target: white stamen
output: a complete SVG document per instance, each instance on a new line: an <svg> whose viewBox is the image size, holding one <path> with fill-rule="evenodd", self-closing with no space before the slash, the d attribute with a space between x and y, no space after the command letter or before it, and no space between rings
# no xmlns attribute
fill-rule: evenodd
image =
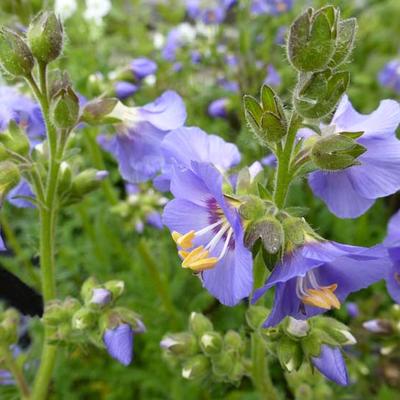
<svg viewBox="0 0 400 400"><path fill-rule="evenodd" d="M209 231L213 229L224 222L223 221L222 219L218 221L210 225L209 225L202 229L196 232L195 235L197 237L209 232Z"/></svg>
<svg viewBox="0 0 400 400"><path fill-rule="evenodd" d="M204 248L210 252L213 251L216 246L219 242L220 240L229 228L230 227L229 224L224 224L220 229L216 235L214 237L208 244L208 245Z"/></svg>
<svg viewBox="0 0 400 400"><path fill-rule="evenodd" d="M218 258L220 260L224 257L227 251L229 244L231 238L233 233L233 229L231 228L230 228L227 235L224 246Z"/></svg>

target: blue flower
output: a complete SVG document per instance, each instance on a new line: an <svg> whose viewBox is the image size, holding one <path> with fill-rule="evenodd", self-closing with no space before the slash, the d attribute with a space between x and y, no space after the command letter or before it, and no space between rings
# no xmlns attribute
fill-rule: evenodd
<svg viewBox="0 0 400 400"><path fill-rule="evenodd" d="M228 114L229 99L225 98L221 98L213 101L209 104L208 109L208 113L211 117L218 118L225 118L229 115Z"/></svg>
<svg viewBox="0 0 400 400"><path fill-rule="evenodd" d="M134 75L135 78L139 80L143 79L149 75L155 74L157 70L157 64L153 61L147 58L143 57L139 58L137 58L132 60L130 64L130 69Z"/></svg>
<svg viewBox="0 0 400 400"><path fill-rule="evenodd" d="M227 12L236 2L236 0L216 0L212 1L196 0L186 0L186 7L189 17L195 20L201 21L206 24L218 24L224 21Z"/></svg>
<svg viewBox="0 0 400 400"><path fill-rule="evenodd" d="M287 12L293 7L293 0L253 0L251 5L251 9L252 13L257 15L264 14L277 15L282 13Z"/></svg>
<svg viewBox="0 0 400 400"><path fill-rule="evenodd" d="M325 377L341 386L345 386L349 384L349 379L346 365L341 351L338 347L334 347L327 345L322 345L320 355L311 359L313 364Z"/></svg>
<svg viewBox="0 0 400 400"><path fill-rule="evenodd" d="M265 79L264 80L264 84L274 87L280 86L281 82L281 78L279 73L272 64L269 64L267 67L267 75Z"/></svg>
<svg viewBox="0 0 400 400"><path fill-rule="evenodd" d="M136 85L130 82L124 81L119 81L114 84L115 94L118 99L123 100L131 96L138 91L139 87Z"/></svg>
<svg viewBox="0 0 400 400"><path fill-rule="evenodd" d="M358 158L359 164L340 171L319 171L311 173L309 177L309 183L315 195L319 197L325 202L332 213L343 218L355 218L366 212L374 203L377 198L384 197L394 193L400 189L400 142L396 137L395 131L400 121L400 105L394 100L385 100L381 102L377 110L368 115L360 114L354 110L347 96L343 97L334 115L329 127L335 132L365 132L357 141L368 150ZM303 133L308 130L302 129Z"/></svg>
<svg viewBox="0 0 400 400"><path fill-rule="evenodd" d="M241 156L235 144L225 142L223 139L215 135L209 135L197 127L183 127L169 133L162 142L162 146L165 164L161 175L154 180L155 187L161 191L168 191L173 168L175 165L181 169L191 169L193 161L209 163L213 164L219 171L224 172L240 162Z"/></svg>
<svg viewBox="0 0 400 400"><path fill-rule="evenodd" d="M100 134L98 140L100 145L114 156L118 162L121 175L126 181L134 183L142 182L154 178L164 164L164 159L161 149L161 141L169 131L181 127L186 119L186 110L182 99L176 92L166 91L153 102L141 107L126 107L120 103L116 106L111 115L123 121L117 128L117 134L110 138Z"/></svg>
<svg viewBox="0 0 400 400"><path fill-rule="evenodd" d="M400 93L400 60L396 59L387 63L378 74L378 79L379 83L383 86L391 89L397 93Z"/></svg>
<svg viewBox="0 0 400 400"><path fill-rule="evenodd" d="M330 241L320 241L312 240L286 254L283 258L275 267L264 286L256 291L252 302L257 301L269 289L275 286L275 298L272 310L264 325L266 327L274 326L287 316L303 320L322 313L333 308L339 308L349 294L369 286L385 277L390 266L386 251L381 245L370 249L342 244Z"/></svg>
<svg viewBox="0 0 400 400"><path fill-rule="evenodd" d="M103 336L103 340L107 350L110 356L122 364L126 366L132 362L133 356L134 333L130 325L126 324L121 324L113 329L107 328Z"/></svg>
<svg viewBox="0 0 400 400"><path fill-rule="evenodd" d="M182 170L175 167L171 183L171 191L175 198L166 205L163 215L163 222L172 231L172 235L179 248L179 254L182 259L182 267L196 272L202 281L204 287L224 305L233 306L251 293L253 281L251 252L243 245L244 233L236 202L225 196L222 191L223 177L213 165L205 163L192 162L191 169Z"/></svg>

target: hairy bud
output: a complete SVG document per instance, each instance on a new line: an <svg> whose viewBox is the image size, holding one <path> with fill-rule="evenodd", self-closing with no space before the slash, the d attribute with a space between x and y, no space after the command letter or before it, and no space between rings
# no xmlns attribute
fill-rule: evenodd
<svg viewBox="0 0 400 400"><path fill-rule="evenodd" d="M79 99L73 90L70 86L69 86L60 90L53 99L51 107L51 117L53 122L56 127L63 129L69 129L74 127L77 123L79 115Z"/></svg>
<svg viewBox="0 0 400 400"><path fill-rule="evenodd" d="M192 312L189 318L189 327L190 331L194 333L197 337L201 337L204 333L208 332L213 331L213 326L210 320L202 314L200 313Z"/></svg>
<svg viewBox="0 0 400 400"><path fill-rule="evenodd" d="M4 199L8 192L17 185L20 180L21 176L19 169L16 164L10 161L2 161L0 164L0 199Z"/></svg>
<svg viewBox="0 0 400 400"><path fill-rule="evenodd" d="M182 357L186 357L194 355L198 352L198 347L196 338L193 334L186 332L182 332L164 336L164 337L160 343L161 348L162 348L172 355Z"/></svg>
<svg viewBox="0 0 400 400"><path fill-rule="evenodd" d="M210 370L210 363L207 357L203 355L197 355L184 362L182 369L182 377L186 379L193 380L200 380L205 378L209 374Z"/></svg>

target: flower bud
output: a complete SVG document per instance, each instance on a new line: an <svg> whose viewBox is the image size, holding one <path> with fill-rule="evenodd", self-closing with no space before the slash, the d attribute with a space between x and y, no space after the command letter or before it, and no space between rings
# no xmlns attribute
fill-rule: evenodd
<svg viewBox="0 0 400 400"><path fill-rule="evenodd" d="M244 241L246 247L251 248L259 238L261 240L265 249L271 254L276 254L280 249L284 242L284 233L283 228L281 224L275 217L271 216L267 216L250 224L246 230Z"/></svg>
<svg viewBox="0 0 400 400"><path fill-rule="evenodd" d="M117 319L125 323L128 323L135 334L138 333L142 333L146 331L146 328L139 315L130 309L123 307L115 307L111 313L115 315L110 318L110 321Z"/></svg>
<svg viewBox="0 0 400 400"><path fill-rule="evenodd" d="M221 352L223 343L222 337L218 332L210 331L212 332L207 332L202 335L200 339L200 346L205 355L211 356L217 354Z"/></svg>
<svg viewBox="0 0 400 400"><path fill-rule="evenodd" d="M24 41L17 33L5 28L0 28L0 64L5 71L14 76L22 76L26 77L30 75L34 65L34 60L31 51Z"/></svg>
<svg viewBox="0 0 400 400"><path fill-rule="evenodd" d="M82 307L81 309L76 312L75 313L72 318L72 325L74 329L81 330L85 330L93 328L98 318L97 313L90 309L85 307Z"/></svg>
<svg viewBox="0 0 400 400"><path fill-rule="evenodd" d="M94 288L92 291L92 296L89 302L89 304L96 305L100 307L103 307L111 303L112 299L112 293L106 289L102 288Z"/></svg>
<svg viewBox="0 0 400 400"><path fill-rule="evenodd" d="M100 285L96 278L92 277L88 277L84 282L81 287L81 289L80 294L85 303L89 302L92 297L93 289L100 286Z"/></svg>
<svg viewBox="0 0 400 400"><path fill-rule="evenodd" d="M303 244L305 239L304 224L302 218L288 217L283 220L283 227L285 235L285 241L296 246L299 246Z"/></svg>
<svg viewBox="0 0 400 400"><path fill-rule="evenodd" d="M62 51L63 45L63 27L59 18L51 11L43 11L35 16L30 25L27 34L27 38L29 45L34 57L41 63L46 64L58 58Z"/></svg>
<svg viewBox="0 0 400 400"><path fill-rule="evenodd" d="M124 281L120 280L110 280L112 281L107 281L104 285L105 289L109 290L112 294L114 299L116 299L120 297L123 293L125 289L125 285Z"/></svg>
<svg viewBox="0 0 400 400"><path fill-rule="evenodd" d="M205 378L209 374L210 370L210 363L207 357L203 355L197 355L187 360L183 365L182 372L182 377L186 379L193 380L200 380Z"/></svg>
<svg viewBox="0 0 400 400"><path fill-rule="evenodd" d="M198 347L196 338L193 334L186 332L177 333L168 335L164 337L160 343L160 346L169 353L175 356L182 357L186 357L194 355L198 352Z"/></svg>
<svg viewBox="0 0 400 400"><path fill-rule="evenodd" d="M327 6L316 11L310 8L303 14L296 19L290 28L288 42L288 59L297 70L306 72L323 70L326 67L334 55L335 49L339 11L332 6Z"/></svg>
<svg viewBox="0 0 400 400"><path fill-rule="evenodd" d="M253 330L257 330L261 328L263 324L266 320L268 316L269 312L269 311L266 307L252 305L247 309L246 314L246 319L247 323Z"/></svg>
<svg viewBox="0 0 400 400"><path fill-rule="evenodd" d="M333 134L317 141L313 146L311 152L311 159L320 170L333 171L344 169L352 166L357 165L357 158L365 152L366 148L356 142L352 139L343 135L337 134Z"/></svg>
<svg viewBox="0 0 400 400"><path fill-rule="evenodd" d="M287 320L286 328L286 332L290 335L296 338L301 338L307 336L308 332L310 331L310 327L308 321L300 320L298 320L290 316Z"/></svg>
<svg viewBox="0 0 400 400"><path fill-rule="evenodd" d="M18 332L20 317L18 311L14 309L10 308L4 312L2 316L2 320L0 324L0 344L8 346L15 344L18 340Z"/></svg>
<svg viewBox="0 0 400 400"><path fill-rule="evenodd" d="M240 334L235 331L231 330L230 330L225 333L224 338L224 348L227 350L232 350L239 353L243 352L245 349L245 344Z"/></svg>
<svg viewBox="0 0 400 400"><path fill-rule="evenodd" d="M60 166L59 181L58 188L58 192L61 194L68 193L72 186L72 171L70 166L67 162L63 161Z"/></svg>
<svg viewBox="0 0 400 400"><path fill-rule="evenodd" d="M375 320L370 320L363 323L363 327L367 330L373 333L385 334L389 334L393 332L393 327L390 321L385 320L381 319L373 319Z"/></svg>
<svg viewBox="0 0 400 400"><path fill-rule="evenodd" d="M53 122L55 126L61 129L70 129L74 127L77 123L79 115L79 99L73 90L69 85L68 87L59 91L53 99L51 106L51 117Z"/></svg>
<svg viewBox="0 0 400 400"><path fill-rule="evenodd" d="M315 119L324 117L334 109L340 99L347 89L350 79L350 75L348 71L336 72L334 73L328 69L324 71L308 74L300 75L300 79L294 93L294 104L297 112L305 118Z"/></svg>
<svg viewBox="0 0 400 400"><path fill-rule="evenodd" d="M253 195L248 195L243 201L239 208L239 213L241 217L247 220L252 220L260 218L264 215L266 211L266 207L265 202L258 197Z"/></svg>
<svg viewBox="0 0 400 400"><path fill-rule="evenodd" d="M25 158L29 153L30 147L29 140L26 134L20 126L14 121L10 121L7 131L0 133L0 142L4 147L5 152L4 157L8 158L7 150L17 154Z"/></svg>
<svg viewBox="0 0 400 400"><path fill-rule="evenodd" d="M80 120L82 122L88 123L90 125L100 125L102 124L119 122L121 120L113 116L110 116L112 112L116 107L119 102L119 100L115 98L97 98L85 104L83 108L82 113Z"/></svg>
<svg viewBox="0 0 400 400"><path fill-rule="evenodd" d="M313 330L313 331L301 339L301 346L304 353L306 357L316 357L320 354L321 344L321 339L322 335L319 334L318 330Z"/></svg>
<svg viewBox="0 0 400 400"><path fill-rule="evenodd" d="M236 357L235 353L232 351L223 351L217 355L212 358L212 370L215 375L219 377L223 378L232 374Z"/></svg>
<svg viewBox="0 0 400 400"><path fill-rule="evenodd" d="M278 358L282 366L286 371L291 372L299 369L303 361L303 355L301 347L298 342L293 340L286 336L283 336L279 341L277 345L277 350Z"/></svg>
<svg viewBox="0 0 400 400"><path fill-rule="evenodd" d="M213 330L213 326L210 320L202 314L200 313L192 312L189 319L189 327L190 331L196 335L197 337L201 337L204 333L209 332Z"/></svg>
<svg viewBox="0 0 400 400"><path fill-rule="evenodd" d="M2 161L0 164L0 199L4 199L8 192L17 185L20 180L21 176L19 169L16 164L10 161Z"/></svg>
<svg viewBox="0 0 400 400"><path fill-rule="evenodd" d="M83 171L73 178L72 183L71 191L68 200L70 203L74 203L80 201L83 196L99 188L102 182L108 175L108 171L101 171L91 168L90 168Z"/></svg>

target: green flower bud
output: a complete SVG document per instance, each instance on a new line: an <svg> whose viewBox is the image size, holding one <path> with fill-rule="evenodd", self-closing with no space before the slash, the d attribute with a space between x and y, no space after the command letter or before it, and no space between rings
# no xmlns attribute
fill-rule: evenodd
<svg viewBox="0 0 400 400"><path fill-rule="evenodd" d="M72 325L74 329L81 330L86 330L90 329L94 327L98 318L98 314L94 311L91 309L84 307L83 307L76 312L75 312L72 318Z"/></svg>
<svg viewBox="0 0 400 400"><path fill-rule="evenodd" d="M63 45L63 27L59 18L51 11L42 11L32 20L27 33L27 38L29 45L34 57L40 62L46 64L58 58L62 51Z"/></svg>
<svg viewBox="0 0 400 400"><path fill-rule="evenodd" d="M135 333L141 333L145 332L146 328L141 319L140 315L129 309L124 307L115 307L112 312L112 314L116 314L119 320L130 325L132 329Z"/></svg>
<svg viewBox="0 0 400 400"><path fill-rule="evenodd" d="M326 67L334 55L337 35L337 27L339 16L339 11L332 6L328 6L315 11L311 7L303 14L296 19L290 28L288 42L288 59L297 70L306 72L323 70Z"/></svg>
<svg viewBox="0 0 400 400"><path fill-rule="evenodd" d="M269 310L265 307L252 305L247 309L246 314L246 319L247 323L253 330L257 330L261 328L263 324L266 320L269 314Z"/></svg>
<svg viewBox="0 0 400 400"><path fill-rule="evenodd" d="M197 355L184 362L182 370L182 377L186 379L193 380L200 380L205 378L209 374L210 370L210 363L207 357L203 355Z"/></svg>
<svg viewBox="0 0 400 400"><path fill-rule="evenodd" d="M304 223L302 218L289 217L284 219L282 223L285 235L285 240L291 244L298 246L302 245L304 243L305 237L304 227Z"/></svg>
<svg viewBox="0 0 400 400"><path fill-rule="evenodd" d="M4 147L5 154L4 155L5 159L11 155L6 151L8 150L21 156L25 157L29 154L30 148L29 140L26 134L20 126L14 121L10 121L7 131L0 133L0 142Z"/></svg>
<svg viewBox="0 0 400 400"><path fill-rule="evenodd" d="M318 140L313 146L311 152L311 159L320 170L333 171L344 169L358 164L356 159L365 152L366 148L356 142L352 139L346 136L338 134L333 134Z"/></svg>
<svg viewBox="0 0 400 400"><path fill-rule="evenodd" d="M118 99L112 98L97 98L85 104L83 108L82 113L80 120L81 122L85 122L91 125L99 125L109 123L121 122L119 121L121 120L113 116L110 116L116 107L119 102Z"/></svg>
<svg viewBox="0 0 400 400"><path fill-rule="evenodd" d="M265 202L258 197L253 195L250 195L245 198L239 208L239 213L241 217L247 220L254 220L260 218L264 215L266 211L266 207Z"/></svg>
<svg viewBox="0 0 400 400"><path fill-rule="evenodd" d="M305 118L315 119L324 117L334 109L340 99L347 89L350 79L350 75L348 71L336 72L334 73L328 69L327 70L311 74L301 74L300 79L294 93L294 104L297 112Z"/></svg>
<svg viewBox="0 0 400 400"><path fill-rule="evenodd" d="M301 346L304 353L306 357L316 357L320 354L321 346L321 338L318 333L318 331L312 331L312 332L303 338L302 338L301 342Z"/></svg>
<svg viewBox="0 0 400 400"><path fill-rule="evenodd" d="M34 60L31 51L24 41L17 33L5 28L0 28L0 65L5 71L14 76L21 76L26 77L30 75L34 65Z"/></svg>
<svg viewBox="0 0 400 400"><path fill-rule="evenodd" d="M50 325L52 326L57 325L60 320L62 320L65 315L65 311L62 306L62 302L59 300L52 300L46 304L43 316L43 320L46 325Z"/></svg>
<svg viewBox="0 0 400 400"><path fill-rule="evenodd" d="M303 353L300 345L298 342L293 340L286 336L283 336L279 341L277 345L277 352L278 358L283 368L289 372L292 372L299 369L303 361Z"/></svg>
<svg viewBox="0 0 400 400"><path fill-rule="evenodd" d="M231 330L230 330L225 333L224 338L224 348L228 350L232 350L236 352L241 353L245 350L245 343L240 335L240 334L235 331Z"/></svg>
<svg viewBox="0 0 400 400"><path fill-rule="evenodd" d="M265 249L271 254L275 254L279 251L282 246L284 242L284 232L283 228L281 224L275 217L271 216L267 216L250 224L246 230L244 241L246 247L251 248L259 238L261 240Z"/></svg>
<svg viewBox="0 0 400 400"><path fill-rule="evenodd" d="M70 194L67 201L71 204L78 202L83 198L83 196L99 188L102 182L108 175L108 171L101 171L91 168L90 168L83 171L73 178L72 183Z"/></svg>
<svg viewBox="0 0 400 400"><path fill-rule="evenodd" d="M0 199L4 199L4 198L9 192L13 188L19 183L21 176L19 169L16 164L10 161L2 161L0 164Z"/></svg>
<svg viewBox="0 0 400 400"><path fill-rule="evenodd" d="M79 100L77 96L71 87L67 87L66 89L61 89L54 98L51 105L51 117L53 122L56 127L63 129L70 129L74 127L77 123L79 115Z"/></svg>
<svg viewBox="0 0 400 400"><path fill-rule="evenodd" d="M60 166L59 181L58 188L58 192L61 194L67 193L71 188L72 186L72 171L70 166L67 162L63 161Z"/></svg>
<svg viewBox="0 0 400 400"><path fill-rule="evenodd" d="M211 331L203 334L200 338L200 346L205 355L211 356L217 354L222 351L223 341L222 336L217 332Z"/></svg>
<svg viewBox="0 0 400 400"><path fill-rule="evenodd" d="M100 286L99 282L96 278L91 276L85 280L81 287L81 289L80 293L81 297L85 303L85 304L89 302L92 297L93 289Z"/></svg>
<svg viewBox="0 0 400 400"><path fill-rule="evenodd" d="M224 351L212 357L211 362L212 360L212 370L215 375L219 377L223 378L232 374L234 368L236 356L235 352L231 351Z"/></svg>
<svg viewBox="0 0 400 400"><path fill-rule="evenodd" d="M114 299L116 299L120 297L123 293L125 289L125 285L124 281L120 280L113 280L109 281L104 284L104 288L108 290L112 293Z"/></svg>
<svg viewBox="0 0 400 400"><path fill-rule="evenodd" d="M188 332L182 332L180 333L170 334L165 336L160 343L160 346L170 354L175 356L182 357L189 357L195 355L198 351L198 347L196 337L192 334Z"/></svg>
<svg viewBox="0 0 400 400"><path fill-rule="evenodd" d="M192 312L189 318L189 327L190 331L196 335L197 337L201 337L204 333L208 332L213 331L213 325L211 321L201 313Z"/></svg>
<svg viewBox="0 0 400 400"><path fill-rule="evenodd" d="M20 317L18 312L14 309L10 308L3 313L2 320L0 324L0 344L8 346L15 344L18 340L18 333Z"/></svg>

